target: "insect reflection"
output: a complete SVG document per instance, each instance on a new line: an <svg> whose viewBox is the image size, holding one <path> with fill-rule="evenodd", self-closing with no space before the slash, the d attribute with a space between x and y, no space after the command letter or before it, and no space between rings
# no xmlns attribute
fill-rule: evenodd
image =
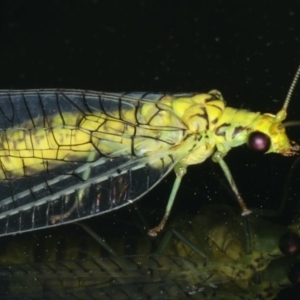
<svg viewBox="0 0 300 300"><path fill-rule="evenodd" d="M128 224L128 219L119 219L117 227L122 226L127 234L122 235L117 231L110 231L95 238L87 235L85 231L74 226L65 231L57 230L46 236L35 234L3 238L0 250L0 299L67 299L159 299L180 299L192 297L199 299L275 299L279 291L291 285L287 275L291 266L296 260L295 255L284 255L290 252L297 252L300 248L300 238L296 232L257 216L242 217L229 206L209 206L203 209L199 215L193 216L180 214L163 234L155 239L149 237L142 232L138 235L139 224ZM283 241L294 233L293 238L288 238L288 245ZM105 221L102 217L100 221Z"/></svg>

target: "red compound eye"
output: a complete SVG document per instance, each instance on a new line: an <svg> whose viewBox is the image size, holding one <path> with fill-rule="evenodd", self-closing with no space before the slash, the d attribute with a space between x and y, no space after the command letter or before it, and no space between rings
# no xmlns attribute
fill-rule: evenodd
<svg viewBox="0 0 300 300"><path fill-rule="evenodd" d="M271 143L270 138L270 137L263 133L258 131L253 131L255 132L250 133L247 144L249 148L253 151L261 153L263 153L267 152L270 148Z"/></svg>
<svg viewBox="0 0 300 300"><path fill-rule="evenodd" d="M294 232L290 232L290 231L281 236L279 243L279 247L282 253L286 255L291 254L298 254L300 251L300 237Z"/></svg>

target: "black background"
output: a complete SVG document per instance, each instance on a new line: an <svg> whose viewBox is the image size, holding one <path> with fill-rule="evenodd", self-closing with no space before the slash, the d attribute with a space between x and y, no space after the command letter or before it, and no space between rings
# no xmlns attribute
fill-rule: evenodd
<svg viewBox="0 0 300 300"><path fill-rule="evenodd" d="M51 88L68 88L106 91L203 92L215 88L221 91L229 106L257 111L275 113L280 109L300 60L300 1L162 1L19 1L0 1L0 89ZM231 151L226 160L249 207L275 208L282 199L281 195L288 172L294 159L274 155L260 156L250 153L244 146ZM217 196L220 184L217 176L223 177L219 167L207 162L199 166L190 167L177 198L175 210L198 211L203 203L213 201ZM174 177L170 175L161 185L139 201L140 205L151 209L154 225L162 214ZM283 222L289 222L290 212L299 199L299 182L296 170L288 199L289 207L283 215ZM300 119L300 88L298 83L289 109L288 120ZM293 129L290 133L296 141L300 142L299 130Z"/></svg>

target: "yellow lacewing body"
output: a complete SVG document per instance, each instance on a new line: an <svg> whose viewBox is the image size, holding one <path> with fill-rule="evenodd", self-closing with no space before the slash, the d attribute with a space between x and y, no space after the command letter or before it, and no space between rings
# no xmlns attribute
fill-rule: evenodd
<svg viewBox="0 0 300 300"><path fill-rule="evenodd" d="M112 233L111 228L100 220L100 226L105 229L97 239L101 240L101 244L85 232L77 229L73 231L60 230L58 235L40 233L20 236L16 239L4 238L0 250L0 295L1 299L121 299L183 299L187 298L224 300L225 299L263 299L268 300L275 299L279 291L286 287L291 286L287 274L291 264L296 260L296 256L283 256L278 247L281 238L288 230L284 227L253 215L246 218L241 216L231 207L209 206L203 208L199 216L181 215L155 240L142 233L131 235L142 224L126 224L126 220L118 220L118 227L126 228L127 234ZM215 215L219 216L217 221Z"/></svg>
<svg viewBox="0 0 300 300"><path fill-rule="evenodd" d="M255 113L244 110L227 107L220 92L214 89L208 93L172 95L147 93L109 93L75 90L30 90L18 91L2 90L0 96L0 236L63 224L105 213L130 203L144 195L174 168L177 177L171 193L165 215L160 225L149 232L153 236L164 227L182 177L186 172L187 166L201 163L211 156L215 162L219 163L236 195L244 215L250 213L238 191L230 172L223 158L231 148L247 143L252 149L267 153L277 153L287 156L299 154L299 146L289 141L282 123L286 116L286 104L276 115Z"/></svg>

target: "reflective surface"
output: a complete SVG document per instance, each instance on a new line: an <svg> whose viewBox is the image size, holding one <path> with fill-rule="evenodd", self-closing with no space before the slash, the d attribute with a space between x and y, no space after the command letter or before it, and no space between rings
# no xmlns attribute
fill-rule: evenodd
<svg viewBox="0 0 300 300"><path fill-rule="evenodd" d="M0 277L1 299L100 299L179 299L193 297L197 299L275 299L279 291L291 285L288 276L290 267L296 262L296 255L283 255L279 248L282 237L291 230L286 227L257 216L240 217L230 206L220 206L210 205L203 208L200 214L193 216L186 214L178 215L163 234L155 239L148 237L144 231L139 232L143 225L140 221L134 222L120 216L111 229L102 225L113 221L108 218L100 220L95 227L100 227L99 235L92 231L92 237L83 228L90 228L83 224L84 227L70 226L42 235L40 231L33 235L24 234L17 238L7 237L2 239ZM300 247L299 236L295 230L296 239L288 239L298 251ZM137 218L136 212L132 212L133 219ZM116 228L122 229L117 233Z"/></svg>

